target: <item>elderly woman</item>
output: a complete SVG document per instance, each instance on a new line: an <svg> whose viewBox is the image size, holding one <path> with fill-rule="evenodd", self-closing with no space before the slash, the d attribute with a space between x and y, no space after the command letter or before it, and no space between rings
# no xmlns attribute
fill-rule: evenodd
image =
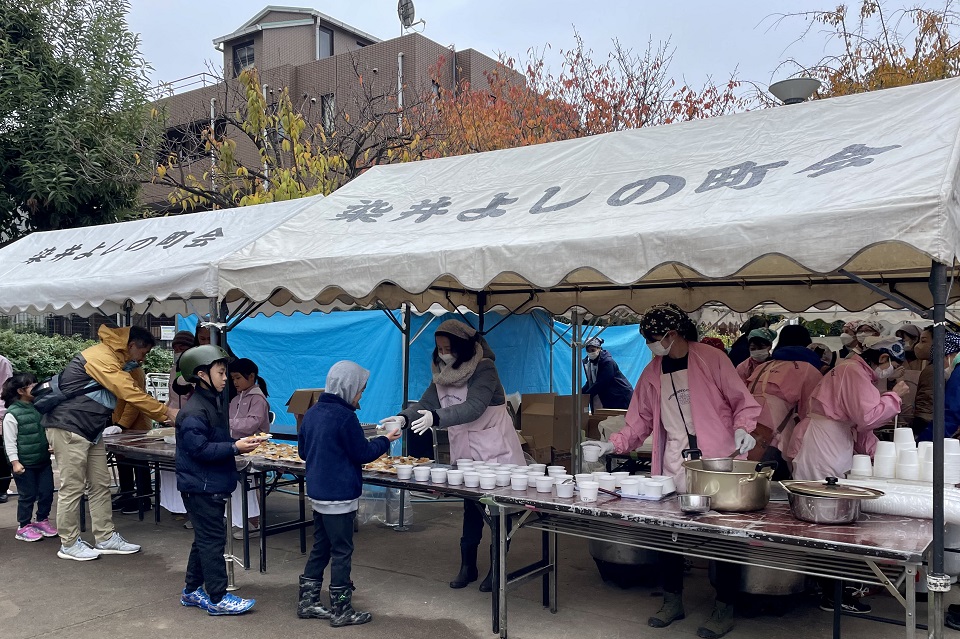
<svg viewBox="0 0 960 639"><path fill-rule="evenodd" d="M582 360L587 381L583 387L582 393L590 396L591 405L594 410L602 408L613 409L627 409L633 392L633 387L620 370L610 353L602 347L604 341L598 337L594 337L587 340L585 344L585 349L587 356Z"/></svg>
<svg viewBox="0 0 960 639"><path fill-rule="evenodd" d="M654 357L641 374L626 416L626 427L607 442L584 442L583 446L599 446L602 453L626 453L635 449L652 435L652 473L672 476L681 492L686 488L681 452L685 448L700 448L706 458L725 457L736 451L743 456L755 446L753 435L761 409L740 378L727 356L717 349L697 342L698 334L694 322L676 305L665 304L654 307L645 313L640 323L640 330ZM724 635L733 628L733 600L739 589L739 569L729 564L717 563L717 599L711 618L697 630L700 637L714 638ZM664 600L660 610L647 621L651 627L665 627L685 616L682 600L684 563L682 555L664 554L662 565Z"/></svg>
<svg viewBox="0 0 960 639"><path fill-rule="evenodd" d="M773 344L778 335L771 329L765 327L752 330L749 334L748 339L749 357L736 366L736 371L742 380L746 381L756 369L770 358Z"/></svg>
<svg viewBox="0 0 960 639"><path fill-rule="evenodd" d="M525 465L519 438L506 407L505 394L494 363L495 356L475 329L457 320L446 320L437 328L431 366L433 380L419 401L396 416L380 420L385 425L409 426L414 433L421 434L434 429L446 429L449 437L451 458ZM459 572L450 583L450 588L463 588L478 578L477 556L484 526L482 511L474 501L464 500L463 529L461 540L461 564ZM483 593L491 590L491 577L489 573L479 587Z"/></svg>

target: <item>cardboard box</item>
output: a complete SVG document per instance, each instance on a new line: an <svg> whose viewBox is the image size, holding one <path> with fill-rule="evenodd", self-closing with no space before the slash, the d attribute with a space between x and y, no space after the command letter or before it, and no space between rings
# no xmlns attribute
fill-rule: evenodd
<svg viewBox="0 0 960 639"><path fill-rule="evenodd" d="M532 440L531 447L535 449L544 448L552 448L562 451L569 451L572 443L571 433L575 396L559 396L554 393L543 393L539 394L524 394L521 401L520 418L521 430L528 439ZM585 423L589 404L589 396L583 395L580 400L583 413L579 422L582 428Z"/></svg>
<svg viewBox="0 0 960 639"><path fill-rule="evenodd" d="M589 417L587 421L586 432L586 439L600 440L599 424L611 416L621 416L626 414L627 409L597 409Z"/></svg>
<svg viewBox="0 0 960 639"><path fill-rule="evenodd" d="M534 437L527 437L522 432L520 433L521 447L523 452L537 463L549 464L552 463L552 449L548 446L544 446L538 447Z"/></svg>
<svg viewBox="0 0 960 639"><path fill-rule="evenodd" d="M286 404L288 413L296 415L296 424L298 433L302 422L303 416L310 407L314 405L324 391L324 389L298 389L291 395Z"/></svg>

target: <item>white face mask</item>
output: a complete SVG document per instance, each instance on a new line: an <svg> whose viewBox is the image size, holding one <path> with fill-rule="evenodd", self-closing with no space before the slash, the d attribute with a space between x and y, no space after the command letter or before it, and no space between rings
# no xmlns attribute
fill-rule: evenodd
<svg viewBox="0 0 960 639"><path fill-rule="evenodd" d="M591 360L596 360L599 356L600 352L598 349L597 351L589 352L587 353L587 357Z"/></svg>
<svg viewBox="0 0 960 639"><path fill-rule="evenodd" d="M672 340L668 346L663 346L662 341L655 342L648 345L648 347L653 355L656 357L663 357L667 355L670 351L675 340Z"/></svg>
<svg viewBox="0 0 960 639"><path fill-rule="evenodd" d="M847 333L842 333L840 336L840 341L844 347L848 347L852 345L855 340L853 336Z"/></svg>
<svg viewBox="0 0 960 639"><path fill-rule="evenodd" d="M456 355L452 354L438 354L439 358L447 365L452 365L456 360Z"/></svg>
<svg viewBox="0 0 960 639"><path fill-rule="evenodd" d="M770 350L767 349L763 350L758 350L750 351L750 357L754 360L759 362L763 362L767 360L770 356Z"/></svg>
<svg viewBox="0 0 960 639"><path fill-rule="evenodd" d="M857 340L861 346L866 347L866 341L867 339L878 337L869 333L857 333Z"/></svg>
<svg viewBox="0 0 960 639"><path fill-rule="evenodd" d="M874 369L878 379L886 379L892 376L895 370L894 366L889 362L886 368L878 368Z"/></svg>

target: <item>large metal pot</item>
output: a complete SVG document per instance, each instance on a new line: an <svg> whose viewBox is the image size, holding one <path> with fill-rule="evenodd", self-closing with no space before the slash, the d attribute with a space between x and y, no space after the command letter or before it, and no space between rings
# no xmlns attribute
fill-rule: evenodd
<svg viewBox="0 0 960 639"><path fill-rule="evenodd" d="M757 463L750 461L733 460L733 470L726 472L704 470L701 459L694 459L683 462L686 478L687 492L711 496L711 508L718 511L743 512L762 510L769 503L770 487L770 479L776 467L776 462ZM700 450L683 451L695 457L700 457Z"/></svg>
<svg viewBox="0 0 960 639"><path fill-rule="evenodd" d="M838 525L854 523L860 515L861 501L865 499L874 499L884 495L881 491L863 487L848 485L839 485L837 477L827 477L826 482L792 481L780 482L788 493L789 502L792 514L799 520L820 524Z"/></svg>

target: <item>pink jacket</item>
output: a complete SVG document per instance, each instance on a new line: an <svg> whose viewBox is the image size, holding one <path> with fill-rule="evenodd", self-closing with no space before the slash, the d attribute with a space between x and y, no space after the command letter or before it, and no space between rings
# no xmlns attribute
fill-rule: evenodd
<svg viewBox="0 0 960 639"><path fill-rule="evenodd" d="M725 352L708 345L689 343L688 378L691 400L691 409L699 447L706 458L726 456L735 448L733 433L739 427L750 433L755 429L760 407L741 380ZM652 474L661 474L663 469L663 455L666 442L666 433L660 419L661 357L655 357L645 368L637 384L626 415L626 428L610 437L618 455L634 450L653 434Z"/></svg>
<svg viewBox="0 0 960 639"><path fill-rule="evenodd" d="M766 379L758 379L758 372L755 368L746 382L748 389L754 388L754 383L758 382L752 392L762 407L758 422L772 428L778 427L783 418L770 415L760 400L764 394L771 395L780 399L791 407L795 407L800 419L804 419L807 414L809 399L823 378L820 372L809 363L801 361L784 361L779 360L767 362L770 364L762 369L759 376Z"/></svg>
<svg viewBox="0 0 960 639"><path fill-rule="evenodd" d="M229 419L231 436L237 438L247 437L262 432L269 432L270 425L269 420L269 403L259 387L255 385L249 389L238 394L231 400L229 408Z"/></svg>
<svg viewBox="0 0 960 639"><path fill-rule="evenodd" d="M749 357L739 364L736 368L737 373L744 382L746 383L755 370L765 362L759 362L751 357Z"/></svg>
<svg viewBox="0 0 960 639"><path fill-rule="evenodd" d="M789 450L784 452L788 459L795 458L802 447L805 434L813 417L819 416L848 425L851 431L849 436L856 444L856 449L870 452L876 446L872 431L901 411L901 398L893 392L880 393L875 386L876 374L859 355L851 354L845 359L839 361L836 367L826 374L814 390L810 399L806 418L797 426Z"/></svg>
<svg viewBox="0 0 960 639"><path fill-rule="evenodd" d="M0 355L0 387L13 375L12 365L7 358ZM0 420L1 422L7 411L2 402L0 402Z"/></svg>

